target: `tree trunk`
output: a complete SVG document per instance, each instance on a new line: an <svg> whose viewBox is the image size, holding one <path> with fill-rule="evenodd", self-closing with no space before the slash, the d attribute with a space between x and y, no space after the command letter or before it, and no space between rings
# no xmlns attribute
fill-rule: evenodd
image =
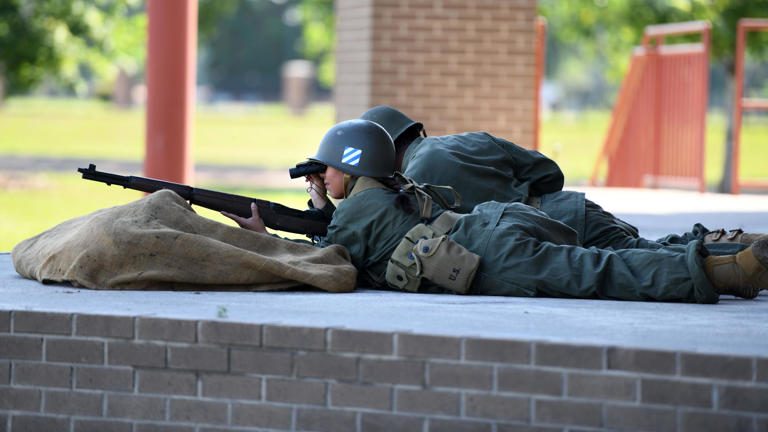
<svg viewBox="0 0 768 432"><path fill-rule="evenodd" d="M732 186L732 176L733 172L732 167L733 156L734 108L734 74L733 67L726 68L725 79L725 113L727 125L724 150L725 152L723 172L721 180L717 188L717 192L724 193L730 193Z"/></svg>

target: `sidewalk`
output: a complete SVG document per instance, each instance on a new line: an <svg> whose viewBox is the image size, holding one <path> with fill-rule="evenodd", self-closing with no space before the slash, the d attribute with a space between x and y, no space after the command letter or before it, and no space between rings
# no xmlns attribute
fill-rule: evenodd
<svg viewBox="0 0 768 432"><path fill-rule="evenodd" d="M596 188L592 187L565 187L567 189L585 192L587 198L599 204L606 210L635 225L640 231L640 235L649 238L658 238L670 233L678 233L688 231L694 223L701 223L710 229L724 228L729 229L741 228L749 232L759 232L768 233L768 194L744 194L736 195L665 189Z"/></svg>

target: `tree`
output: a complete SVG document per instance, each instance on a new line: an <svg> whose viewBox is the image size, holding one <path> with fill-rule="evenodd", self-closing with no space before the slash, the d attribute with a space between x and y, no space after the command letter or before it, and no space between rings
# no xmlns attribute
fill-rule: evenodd
<svg viewBox="0 0 768 432"><path fill-rule="evenodd" d="M221 20L231 16L235 13L241 0L199 0L198 5L198 45L204 45L215 35Z"/></svg>
<svg viewBox="0 0 768 432"><path fill-rule="evenodd" d="M54 77L59 84L77 93L84 93L88 90L87 79L111 69L111 60L119 48L114 42L115 28L119 29L119 18L124 18L141 5L141 0L97 0L89 2L74 0L0 0L0 93L0 104L4 96L26 92L47 77Z"/></svg>
<svg viewBox="0 0 768 432"><path fill-rule="evenodd" d="M272 98L279 95L281 66L284 62L297 56L296 44L300 36L299 22L291 18L291 11L295 9L297 0L261 1L236 2L237 7L230 13L222 16L206 43L208 49L207 72L210 82L215 88L228 92L238 98Z"/></svg>
<svg viewBox="0 0 768 432"><path fill-rule="evenodd" d="M245 89L247 93L263 93L270 87L277 88L280 67L283 61L299 56L317 63L317 79L321 87L330 89L334 81L334 18L333 0L254 0L247 2L236 0L200 0L198 25L201 54L205 67L201 71L204 80L209 80L216 87L236 94Z"/></svg>
<svg viewBox="0 0 768 432"><path fill-rule="evenodd" d="M335 35L335 18L333 6L333 0L302 0L299 5L300 17L302 25L302 42L300 48L306 58L318 62L318 81L321 86L329 89L333 86L335 78L335 61L334 57Z"/></svg>

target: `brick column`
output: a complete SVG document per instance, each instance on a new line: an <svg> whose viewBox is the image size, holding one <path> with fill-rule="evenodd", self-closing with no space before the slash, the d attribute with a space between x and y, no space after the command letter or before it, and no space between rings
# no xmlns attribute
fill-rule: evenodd
<svg viewBox="0 0 768 432"><path fill-rule="evenodd" d="M397 107L416 120L424 122L429 133L435 135L481 130L509 139L520 145L532 147L534 143L536 0L337 0L337 75L336 92L337 120L355 118L372 105L389 105Z"/></svg>
<svg viewBox="0 0 768 432"><path fill-rule="evenodd" d="M336 58L336 80L334 91L337 121L341 121L356 118L371 105L371 92L372 22L373 0L336 0L336 31L337 35Z"/></svg>

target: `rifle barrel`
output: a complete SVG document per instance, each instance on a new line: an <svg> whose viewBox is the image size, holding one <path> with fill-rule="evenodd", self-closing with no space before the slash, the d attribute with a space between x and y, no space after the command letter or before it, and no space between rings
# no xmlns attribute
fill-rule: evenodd
<svg viewBox="0 0 768 432"><path fill-rule="evenodd" d="M88 168L78 168L78 172L82 173L82 178L150 193L163 189L168 189L176 193L191 204L198 205L216 211L225 211L246 218L251 217L251 203L255 202L258 208L260 216L268 228L296 233L305 234L310 237L326 235L329 220L318 210L302 211L264 200L222 192L198 188L183 184L137 176L124 176L106 172L97 171L95 164L89 164Z"/></svg>

